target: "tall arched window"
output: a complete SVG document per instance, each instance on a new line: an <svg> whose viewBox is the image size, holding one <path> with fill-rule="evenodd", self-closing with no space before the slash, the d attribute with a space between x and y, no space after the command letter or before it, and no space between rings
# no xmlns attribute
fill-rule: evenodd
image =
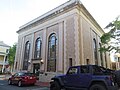
<svg viewBox="0 0 120 90"><path fill-rule="evenodd" d="M96 39L93 39L93 43L94 51L94 56L95 64L98 65L98 61L97 54L97 46Z"/></svg>
<svg viewBox="0 0 120 90"><path fill-rule="evenodd" d="M47 67L47 71L51 71L55 72L56 70L56 47L57 43L56 34L52 34L49 36L48 43L48 58Z"/></svg>
<svg viewBox="0 0 120 90"><path fill-rule="evenodd" d="M24 60L23 63L23 70L27 70L28 68L28 63L30 50L30 44L28 40L25 45Z"/></svg>
<svg viewBox="0 0 120 90"><path fill-rule="evenodd" d="M42 43L40 38L37 38L35 44L35 49L34 58L36 59L40 59L41 55L41 45Z"/></svg>

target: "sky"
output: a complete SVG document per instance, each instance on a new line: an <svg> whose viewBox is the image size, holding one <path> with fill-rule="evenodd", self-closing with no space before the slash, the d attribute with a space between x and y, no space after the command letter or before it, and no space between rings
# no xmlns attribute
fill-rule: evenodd
<svg viewBox="0 0 120 90"><path fill-rule="evenodd" d="M7 44L11 46L18 41L18 34L15 32L19 30L19 27L36 18L47 12L64 3L70 0L0 0L0 41L2 41ZM113 21L116 17L120 15L120 0L80 0L89 12L102 28L104 28L109 22Z"/></svg>

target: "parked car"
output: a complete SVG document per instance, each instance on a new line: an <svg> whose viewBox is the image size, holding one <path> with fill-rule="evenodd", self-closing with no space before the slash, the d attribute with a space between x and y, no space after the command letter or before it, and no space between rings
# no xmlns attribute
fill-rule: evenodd
<svg viewBox="0 0 120 90"><path fill-rule="evenodd" d="M36 82L37 78L33 73L27 72L19 72L17 73L16 73L13 75L8 79L8 83L9 85L13 84L17 84L19 87L23 85L34 85Z"/></svg>
<svg viewBox="0 0 120 90"><path fill-rule="evenodd" d="M80 89L85 90L118 90L118 87L115 85L114 78L112 75L112 73L110 73L108 69L104 69L104 67L102 70L102 67L95 65L82 65L80 66L74 66L70 67L65 75L59 75L52 78L50 84L50 90L59 90L63 89L68 90L82 90Z"/></svg>

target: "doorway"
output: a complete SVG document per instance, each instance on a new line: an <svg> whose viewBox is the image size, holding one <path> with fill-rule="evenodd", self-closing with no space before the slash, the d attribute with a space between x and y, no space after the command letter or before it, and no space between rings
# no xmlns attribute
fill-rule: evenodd
<svg viewBox="0 0 120 90"><path fill-rule="evenodd" d="M40 67L40 63L34 63L33 66L33 73L37 76L39 76Z"/></svg>

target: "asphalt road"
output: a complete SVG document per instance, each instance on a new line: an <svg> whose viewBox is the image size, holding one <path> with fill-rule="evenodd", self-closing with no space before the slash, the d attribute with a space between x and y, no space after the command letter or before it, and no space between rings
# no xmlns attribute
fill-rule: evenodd
<svg viewBox="0 0 120 90"><path fill-rule="evenodd" d="M45 87L35 86L27 86L19 87L16 85L8 85L7 80L0 80L0 90L49 90L49 89Z"/></svg>

